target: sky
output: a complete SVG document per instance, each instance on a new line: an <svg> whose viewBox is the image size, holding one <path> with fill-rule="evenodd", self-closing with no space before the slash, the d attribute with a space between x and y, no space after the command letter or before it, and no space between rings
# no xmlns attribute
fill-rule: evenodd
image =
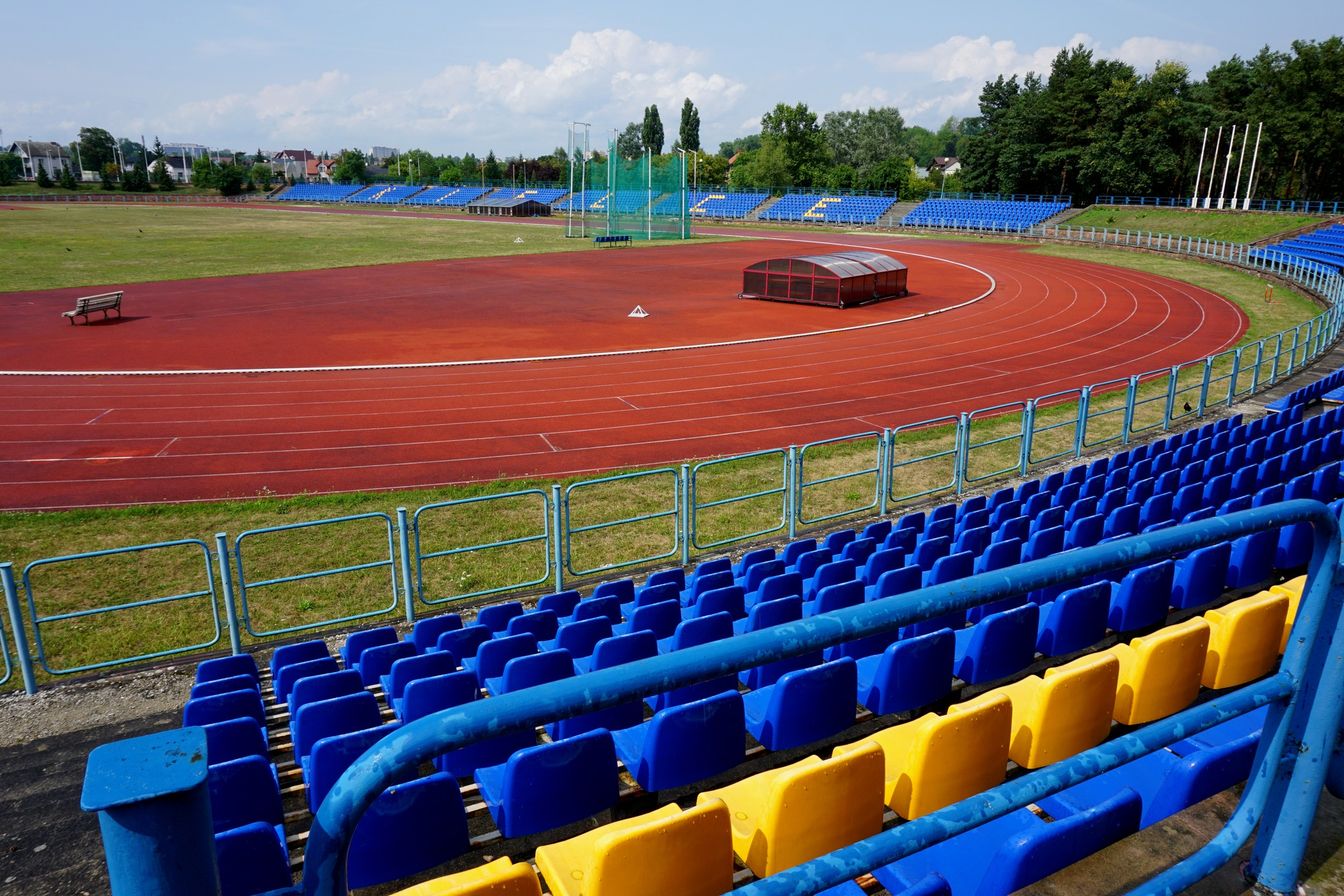
<svg viewBox="0 0 1344 896"><path fill-rule="evenodd" d="M947 117L974 115L980 88L999 73L1044 72L1059 49L1081 43L1099 55L1129 62L1145 73L1159 60L1183 60L1197 78L1219 61L1344 32L1338 0L1294 0L1274 15L1270 4L1240 0L1166 2L1025 0L957 3L835 2L752 2L522 3L369 2L167 4L128 0L111 7L88 0L69 0L58 21L22 27L22 40L6 40L6 85L0 89L0 140L75 140L80 126L98 126L120 136L239 149L423 148L437 154L541 155L567 143L571 122L588 122L592 146L602 145L652 103L658 106L670 146L687 96L700 111L704 148L758 131L761 115L779 103L805 102L815 113L895 105L909 123L936 129Z"/></svg>

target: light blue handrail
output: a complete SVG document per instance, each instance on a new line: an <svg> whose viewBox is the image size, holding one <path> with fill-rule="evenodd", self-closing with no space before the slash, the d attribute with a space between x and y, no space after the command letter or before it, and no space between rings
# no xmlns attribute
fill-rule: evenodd
<svg viewBox="0 0 1344 896"><path fill-rule="evenodd" d="M477 740L612 706L629 700L896 629L902 625L1119 568L1134 567L1200 547L1300 522L1313 525L1313 550L1297 619L1279 674L1219 700L1150 726L1144 731L986 792L968 809L964 803L943 812L963 812L962 828L989 820L1138 755L1266 703L1291 698L1271 711L1242 808L1256 817L1268 802L1302 825L1281 824L1279 841L1258 845L1271 881L1295 874L1344 704L1344 676L1321 673L1344 663L1344 639L1339 630L1344 591L1339 523L1322 503L1298 499L1139 535L878 601L533 688L437 713L395 730L353 763L337 782L313 819L305 857L304 896L342 896L346 892L345 859L357 821L384 789L435 756ZM846 860L845 850L758 883L756 893L813 893L890 860L885 852L870 852L858 861L826 868L818 863ZM894 857L905 852L903 838L923 834L913 848L947 838L949 817L936 814L925 825L902 826L852 848L870 849L879 838Z"/></svg>
<svg viewBox="0 0 1344 896"><path fill-rule="evenodd" d="M128 663L162 658L206 649L218 643L221 637L219 606L208 544L198 539L183 539L87 552L35 560L24 566L22 580L38 663L49 675L74 674ZM202 587L189 591L79 610L43 615L38 608L38 594L32 579L34 571L46 567L78 562L90 559L138 555L184 547L200 549L204 576ZM146 607L194 600L207 600L213 630L209 637L197 642L131 656L65 667L54 667L49 663L42 628L44 624L111 614Z"/></svg>

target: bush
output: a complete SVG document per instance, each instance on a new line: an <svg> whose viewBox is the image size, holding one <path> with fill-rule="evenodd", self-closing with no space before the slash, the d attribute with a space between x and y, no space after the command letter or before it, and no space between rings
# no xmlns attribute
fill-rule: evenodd
<svg viewBox="0 0 1344 896"><path fill-rule="evenodd" d="M172 176L169 172L166 163L163 158L159 158L156 162L152 170L152 181L154 186L161 191L172 191L176 189L176 184Z"/></svg>
<svg viewBox="0 0 1344 896"><path fill-rule="evenodd" d="M234 164L227 164L218 168L214 178L216 184L222 196L236 196L242 192L246 177L243 169Z"/></svg>
<svg viewBox="0 0 1344 896"><path fill-rule="evenodd" d="M46 169L42 164L38 163L36 166L36 175L35 177L37 186L44 189L52 187L54 184Z"/></svg>
<svg viewBox="0 0 1344 896"><path fill-rule="evenodd" d="M16 153L0 152L0 186L6 186L14 184L22 175L22 160Z"/></svg>

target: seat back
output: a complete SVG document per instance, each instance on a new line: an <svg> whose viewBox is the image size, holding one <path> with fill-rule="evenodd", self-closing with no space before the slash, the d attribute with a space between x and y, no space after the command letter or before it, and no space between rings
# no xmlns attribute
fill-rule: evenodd
<svg viewBox="0 0 1344 896"><path fill-rule="evenodd" d="M525 612L520 601L510 601L479 608L476 619L476 624L483 625L496 633L505 631L510 621Z"/></svg>
<svg viewBox="0 0 1344 896"><path fill-rule="evenodd" d="M470 846L466 816L457 782L447 774L437 773L389 787L363 815L351 839L347 864L348 883L351 888L371 887L423 872L466 852Z"/></svg>
<svg viewBox="0 0 1344 896"><path fill-rule="evenodd" d="M701 595L689 613L688 618L702 617L726 612L732 619L743 618L746 614L744 589L740 586L734 585L726 588L713 589Z"/></svg>
<svg viewBox="0 0 1344 896"><path fill-rule="evenodd" d="M441 615L419 619L415 623L409 638L419 652L424 653L437 644L440 635L445 632L462 628L462 621L460 615L456 613L448 613Z"/></svg>
<svg viewBox="0 0 1344 896"><path fill-rule="evenodd" d="M614 625L621 620L621 600L615 596L606 597L594 597L581 601L576 605L572 621L578 621L595 618L605 618Z"/></svg>
<svg viewBox="0 0 1344 896"><path fill-rule="evenodd" d="M515 657L505 664L502 674L502 693L509 693L542 684L570 677L575 674L572 655L563 648L549 651Z"/></svg>
<svg viewBox="0 0 1344 896"><path fill-rule="evenodd" d="M726 771L742 761L745 753L743 704L741 695L735 691L726 691L715 695L661 710L650 720L642 754L636 767L628 769L644 790L651 792L685 786Z"/></svg>
<svg viewBox="0 0 1344 896"><path fill-rule="evenodd" d="M1108 620L1109 626L1117 632L1126 632L1159 624L1166 618L1171 598L1174 569L1174 562L1168 559L1131 570L1124 577L1113 595Z"/></svg>
<svg viewBox="0 0 1344 896"><path fill-rule="evenodd" d="M543 595L537 600L536 610L551 610L559 617L567 617L572 615L580 599L579 591L573 589ZM659 573L653 573L650 577L651 582Z"/></svg>
<svg viewBox="0 0 1344 896"><path fill-rule="evenodd" d="M864 602L864 588L861 581L851 579L823 587L817 593L812 608L812 615L822 614L847 607L859 605Z"/></svg>
<svg viewBox="0 0 1344 896"><path fill-rule="evenodd" d="M997 850L989 861L981 892L1010 893L1042 879L1120 840L1139 829L1142 801L1134 790L1127 788L1111 798L1091 808L1068 815L1061 813L1058 800L1050 800L1050 808L1043 807L1056 819L1050 823L1033 824L1025 834L1009 839Z"/></svg>
<svg viewBox="0 0 1344 896"><path fill-rule="evenodd" d="M900 640L887 647L878 663L874 677L866 693L860 692L860 699L869 710L878 715L909 711L929 704L944 697L952 686L955 639L951 629L941 629L930 633Z"/></svg>
<svg viewBox="0 0 1344 896"><path fill-rule="evenodd" d="M681 896L717 896L732 889L733 863L729 812L720 799L682 810L672 803L596 838L584 877L586 896L618 896L630 893L675 893ZM538 863L542 860L543 847L537 851Z"/></svg>
<svg viewBox="0 0 1344 896"><path fill-rule="evenodd" d="M314 744L310 757L310 773L306 783L308 803L311 810L316 812L333 786L350 765L381 739L401 727L400 723L395 722L325 738ZM398 780L409 780L415 777L413 770Z"/></svg>
<svg viewBox="0 0 1344 896"><path fill-rule="evenodd" d="M882 574L892 570L901 568L905 563L905 557L904 552L898 549L887 548L876 551L870 555L865 563L861 576L863 583L867 586L875 585Z"/></svg>
<svg viewBox="0 0 1344 896"><path fill-rule="evenodd" d="M308 677L333 673L340 670L340 666L335 659L328 655L316 658L287 664L279 668L272 680L273 689L277 700L286 701L297 681Z"/></svg>
<svg viewBox="0 0 1344 896"><path fill-rule="evenodd" d="M491 639L493 634L489 628L483 625L473 624L457 629L451 629L440 634L435 646L440 650L445 650L451 653L461 661L474 657L480 646Z"/></svg>
<svg viewBox="0 0 1344 896"><path fill-rule="evenodd" d="M922 584L923 572L919 566L913 564L885 572L880 576L876 584L872 600L880 599L919 590Z"/></svg>
<svg viewBox="0 0 1344 896"><path fill-rule="evenodd" d="M326 643L320 640L312 640L293 644L283 645L275 649L270 659L269 664L273 680L280 668L296 663L331 656Z"/></svg>
<svg viewBox="0 0 1344 896"><path fill-rule="evenodd" d="M752 607L747 618L746 631L754 631L788 622L797 621L802 618L802 600L800 596L789 596L773 600L761 602Z"/></svg>
<svg viewBox="0 0 1344 896"><path fill-rule="evenodd" d="M290 692L287 703L291 715L296 714L301 707L311 703L362 692L365 686L359 672L351 669L303 678L294 683L294 687Z"/></svg>
<svg viewBox="0 0 1344 896"><path fill-rule="evenodd" d="M209 765L252 755L264 757L268 755L267 742L262 728L253 718L238 718L204 725L207 747L206 758Z"/></svg>
<svg viewBox="0 0 1344 896"><path fill-rule="evenodd" d="M957 666L957 676L969 684L979 684L1007 676L1027 667L1035 658L1039 610L1037 604L1028 604L986 616L970 630L967 647Z"/></svg>
<svg viewBox="0 0 1344 896"><path fill-rule="evenodd" d="M525 633L529 633L535 636L539 641L555 639L558 628L558 618L556 612L548 609L544 610L539 609L521 614L509 620L505 630L506 634L510 636Z"/></svg>
<svg viewBox="0 0 1344 896"><path fill-rule="evenodd" d="M390 672L390 687L389 699L401 699L408 684L413 681L431 676L448 674L457 671L457 659L449 652L434 652L400 659L393 663Z"/></svg>
<svg viewBox="0 0 1344 896"><path fill-rule="evenodd" d="M733 634L732 616L725 611L687 619L678 624L671 640L671 650L684 649L717 640L731 638Z"/></svg>
<svg viewBox="0 0 1344 896"><path fill-rule="evenodd" d="M593 590L590 599L598 599L606 597L616 597L620 603L624 603L633 600L635 596L635 588L633 579L626 578L614 580L609 580L598 583Z"/></svg>
<svg viewBox="0 0 1344 896"><path fill-rule="evenodd" d="M414 645L405 641L396 641L391 643L378 645L367 649L363 652L359 666L359 674L365 686L372 686L379 683L382 676L388 673L393 663L400 659L417 656Z"/></svg>
<svg viewBox="0 0 1344 896"><path fill-rule="evenodd" d="M361 656L364 650L381 645L393 643L399 639L396 630L389 625L377 628L353 632L349 635L339 651L347 667L351 668L359 666Z"/></svg>
<svg viewBox="0 0 1344 896"><path fill-rule="evenodd" d="M784 673L773 686L765 715L759 726L752 729L758 740L770 750L787 749L818 741L843 731L854 723L857 682L857 667L854 658L843 657L826 663Z"/></svg>
<svg viewBox="0 0 1344 896"><path fill-rule="evenodd" d="M653 633L655 639L670 637L681 620L681 607L678 600L668 600L660 603L638 607L632 612L628 625L631 632L646 631Z"/></svg>
<svg viewBox="0 0 1344 896"><path fill-rule="evenodd" d="M283 810L277 781L271 763L261 756L252 755L217 763L211 763L208 770L208 785L213 829L216 833L254 822L263 822L269 825L282 824Z"/></svg>
<svg viewBox="0 0 1344 896"><path fill-rule="evenodd" d="M519 635L507 636L492 640L481 645L477 651L475 659L475 669L479 682L483 687L486 679L500 676L509 660L538 652L538 643L536 637L528 632Z"/></svg>
<svg viewBox="0 0 1344 896"><path fill-rule="evenodd" d="M1225 542L1196 549L1177 562L1174 572L1171 593L1171 606L1176 609L1189 609L1214 601L1222 594L1227 574L1231 545Z"/></svg>
<svg viewBox="0 0 1344 896"><path fill-rule="evenodd" d="M619 793L615 751L610 731L597 729L579 735L519 750L510 757L505 765L500 809L496 819L505 837L526 836L576 821L607 809L616 803Z"/></svg>
<svg viewBox="0 0 1344 896"><path fill-rule="evenodd" d="M883 814L882 791L884 770L881 750L875 744L824 761L811 757L784 770L774 781L761 825L764 835L753 842L750 855L744 857L746 864L759 874L770 875L870 837L881 831ZM758 850L768 854L758 857Z"/></svg>
<svg viewBox="0 0 1344 896"><path fill-rule="evenodd" d="M791 572L769 577L762 582L751 603L757 604L792 596L802 597L804 592L802 575L797 572Z"/></svg>
<svg viewBox="0 0 1344 896"><path fill-rule="evenodd" d="M1052 602L1041 607L1043 616L1037 638L1037 650L1047 656L1057 656L1075 652L1097 643L1105 636L1110 603L1110 590L1106 582L1097 582L1064 591Z"/></svg>
<svg viewBox="0 0 1344 896"><path fill-rule="evenodd" d="M1197 617L1162 629L1150 635L1136 638L1127 644L1119 643L1110 649L1120 662L1113 718L1122 725L1144 724L1172 714L1191 704L1198 695L1210 637L1210 625L1203 619Z"/></svg>
<svg viewBox="0 0 1344 896"><path fill-rule="evenodd" d="M762 582L772 576L781 575L786 572L784 560L771 559L766 561L759 562L747 568L742 583L745 592L749 593L757 590Z"/></svg>
<svg viewBox="0 0 1344 896"><path fill-rule="evenodd" d="M258 679L258 670L255 660L251 654L244 653L206 660L199 663L196 668L194 682L200 683L242 675L248 675L254 679Z"/></svg>
<svg viewBox="0 0 1344 896"><path fill-rule="evenodd" d="M260 692L260 686L258 681L255 677L245 674L241 674L193 684L190 690L189 698L198 698L242 690L250 690Z"/></svg>
<svg viewBox="0 0 1344 896"><path fill-rule="evenodd" d="M264 728L265 722L264 707L259 693L251 690L245 690L187 700L183 712L183 726L203 725L238 718L251 718Z"/></svg>
<svg viewBox="0 0 1344 896"><path fill-rule="evenodd" d="M618 635L604 639L596 645L592 654L591 670L604 669L657 655L657 638L652 631L642 630L623 635Z"/></svg>
<svg viewBox="0 0 1344 896"><path fill-rule="evenodd" d="M366 691L309 703L299 708L291 725L295 756L301 758L309 755L315 743L323 738L379 726L382 721L377 701L372 694Z"/></svg>
<svg viewBox="0 0 1344 896"><path fill-rule="evenodd" d="M1208 612L1204 616L1211 630L1202 676L1203 685L1216 690L1243 684L1268 673L1276 665L1290 599L1285 595L1272 592L1262 592Z"/></svg>
<svg viewBox="0 0 1344 896"><path fill-rule="evenodd" d="M439 711L471 702L479 697L479 685L474 673L466 670L419 679L409 683L404 691L401 717L403 721L410 722Z"/></svg>
<svg viewBox="0 0 1344 896"><path fill-rule="evenodd" d="M556 646L568 650L574 657L587 657L591 655L596 644L603 639L612 637L612 625L604 615L598 617L569 623L559 626L556 637Z"/></svg>
<svg viewBox="0 0 1344 896"><path fill-rule="evenodd" d="M1070 756L1100 743L1109 733L1117 686L1119 663L1114 655L1102 653L1082 657L1065 665L1046 670L1043 678L1032 676L998 690L1008 694L1013 704L1013 736L1010 746L1010 757L1024 768L1037 768Z"/></svg>

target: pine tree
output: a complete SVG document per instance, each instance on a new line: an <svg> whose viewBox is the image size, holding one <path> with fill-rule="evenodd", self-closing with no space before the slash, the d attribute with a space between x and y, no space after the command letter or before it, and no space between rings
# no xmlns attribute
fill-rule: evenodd
<svg viewBox="0 0 1344 896"><path fill-rule="evenodd" d="M36 161L36 171L35 178L37 186L41 188L49 188L53 186L53 182L46 168L40 161Z"/></svg>
<svg viewBox="0 0 1344 896"><path fill-rule="evenodd" d="M63 189L70 190L77 190L79 185L74 176L72 169L68 166L63 166L59 179L59 184Z"/></svg>
<svg viewBox="0 0 1344 896"><path fill-rule="evenodd" d="M176 189L176 184L172 176L169 172L164 158L160 155L158 159L154 164L152 171L152 182L155 187L161 191L172 191ZM159 149L156 139L156 152Z"/></svg>

